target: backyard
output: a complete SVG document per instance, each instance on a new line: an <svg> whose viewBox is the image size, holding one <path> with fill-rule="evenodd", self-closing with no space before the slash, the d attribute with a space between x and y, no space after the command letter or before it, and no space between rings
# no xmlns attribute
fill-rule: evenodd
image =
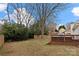
<svg viewBox="0 0 79 59"><path fill-rule="evenodd" d="M56 55L61 56L75 56L79 55L79 47L73 46L71 46L67 45L69 46L61 45L48 45L46 44L50 41L46 39L30 39L32 40L20 41L16 42L12 42L8 43L10 42L4 44L3 48L0 49L0 55L4 56L8 55L6 56L58 56Z"/></svg>

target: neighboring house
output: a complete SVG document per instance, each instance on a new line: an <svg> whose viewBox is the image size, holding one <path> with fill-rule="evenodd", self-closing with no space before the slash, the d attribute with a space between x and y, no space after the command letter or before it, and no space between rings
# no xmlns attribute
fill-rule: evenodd
<svg viewBox="0 0 79 59"><path fill-rule="evenodd" d="M61 35L65 34L66 29L64 25L61 25L61 27L60 25L58 29L59 33L57 34Z"/></svg>
<svg viewBox="0 0 79 59"><path fill-rule="evenodd" d="M63 25L61 26L60 26L58 30L60 31L58 32L65 32L66 30L65 26Z"/></svg>
<svg viewBox="0 0 79 59"><path fill-rule="evenodd" d="M61 34L74 35L79 35L79 21L75 22L72 22L68 24L67 25L67 26L62 25L58 25L58 26L55 24L50 24L49 27L49 31L50 33L54 32L52 33L58 32L59 36L60 34L63 35ZM79 39L79 36L74 36L74 39Z"/></svg>
<svg viewBox="0 0 79 59"><path fill-rule="evenodd" d="M79 23L75 23L77 24L74 24L73 29L73 34L75 35L79 35ZM74 39L79 39L79 36L74 36Z"/></svg>
<svg viewBox="0 0 79 59"><path fill-rule="evenodd" d="M78 33L74 31L78 30L79 24L79 23L73 22L74 23L70 23L67 27L67 32L70 32L72 34L76 34Z"/></svg>
<svg viewBox="0 0 79 59"><path fill-rule="evenodd" d="M73 22L69 23L66 25L66 34L73 34L73 27L75 23Z"/></svg>
<svg viewBox="0 0 79 59"><path fill-rule="evenodd" d="M68 23L67 30L66 32L71 34L74 35L79 35L79 21L75 22L73 22L69 24ZM79 39L79 36L74 36L74 39Z"/></svg>

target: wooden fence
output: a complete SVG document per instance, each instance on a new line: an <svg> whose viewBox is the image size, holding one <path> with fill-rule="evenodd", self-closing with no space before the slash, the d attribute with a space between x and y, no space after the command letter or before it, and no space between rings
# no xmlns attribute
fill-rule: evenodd
<svg viewBox="0 0 79 59"><path fill-rule="evenodd" d="M0 47L2 47L4 43L4 35L0 35Z"/></svg>

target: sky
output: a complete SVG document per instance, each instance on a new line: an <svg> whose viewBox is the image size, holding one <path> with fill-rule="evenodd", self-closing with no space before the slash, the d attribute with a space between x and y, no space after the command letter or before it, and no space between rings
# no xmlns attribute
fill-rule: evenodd
<svg viewBox="0 0 79 59"><path fill-rule="evenodd" d="M79 4L77 3L70 4L72 3L70 3L65 9L58 13L58 14L56 18L56 23L59 24L66 24L71 22L75 22L75 21L79 20ZM0 4L0 19L2 19L6 17L7 16L6 7L7 9L7 4ZM9 9L11 12L15 12L14 11L11 6Z"/></svg>
<svg viewBox="0 0 79 59"><path fill-rule="evenodd" d="M75 4L69 4L69 6L65 8L62 12L59 13L56 19L57 19L57 24L65 24L77 21L78 19L79 21L79 4L77 3L73 3Z"/></svg>

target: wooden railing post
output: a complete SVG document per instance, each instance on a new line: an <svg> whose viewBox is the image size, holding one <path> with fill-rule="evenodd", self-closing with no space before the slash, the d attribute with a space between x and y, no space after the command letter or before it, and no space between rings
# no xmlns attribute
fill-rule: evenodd
<svg viewBox="0 0 79 59"><path fill-rule="evenodd" d="M64 43L65 41L65 31L64 33Z"/></svg>

